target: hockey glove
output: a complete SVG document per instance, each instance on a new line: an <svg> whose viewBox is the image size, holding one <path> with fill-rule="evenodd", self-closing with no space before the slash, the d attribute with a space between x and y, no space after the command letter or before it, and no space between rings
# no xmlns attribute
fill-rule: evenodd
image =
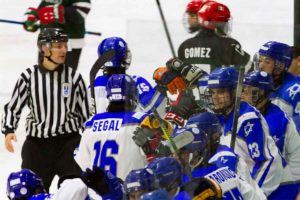
<svg viewBox="0 0 300 200"><path fill-rule="evenodd" d="M198 184L195 190L194 191L193 200L221 200L222 198L222 190L219 184L215 181L211 179L206 177L203 177L199 179Z"/></svg>
<svg viewBox="0 0 300 200"><path fill-rule="evenodd" d="M26 31L33 32L37 31L39 27L38 20L39 20L38 18L38 14L37 9L30 7L29 7L25 13L25 20L23 26L23 27Z"/></svg>
<svg viewBox="0 0 300 200"><path fill-rule="evenodd" d="M123 181L117 177L116 177L108 171L106 171L105 174L105 180L108 185L109 189L109 193L107 194L101 195L103 200L112 200L110 199L117 200L122 200L123 198L123 190L122 183Z"/></svg>
<svg viewBox="0 0 300 200"><path fill-rule="evenodd" d="M101 195L104 195L109 193L109 187L105 180L105 173L101 168L93 166L93 170L87 168L85 172L82 173L82 177L81 177L83 181L88 187L92 189L96 192Z"/></svg>
<svg viewBox="0 0 300 200"><path fill-rule="evenodd" d="M43 7L41 7L38 11L38 15L40 20L40 24L44 26L46 26L50 24L56 23L63 24L65 23L64 13L64 9L63 5L59 5L55 4L57 5L51 5Z"/></svg>
<svg viewBox="0 0 300 200"><path fill-rule="evenodd" d="M162 67L158 68L154 71L153 78L157 84L157 87L160 92L165 93L167 89L171 94L176 94L178 90L179 92L184 90L187 88L185 82L181 76L180 74L175 71L170 71L165 67Z"/></svg>
<svg viewBox="0 0 300 200"><path fill-rule="evenodd" d="M204 75L205 74L207 74L203 70L196 66L192 66L191 64L186 63L181 60L177 58L173 58L169 60L168 60L166 64L169 71L175 71L181 74L187 82L188 87L192 85L193 83L197 83L198 79Z"/></svg>
<svg viewBox="0 0 300 200"><path fill-rule="evenodd" d="M159 122L156 118L153 113L151 113L141 122L140 127L144 128L146 127L150 129L156 133L160 135L165 139L167 139L167 138L164 134L162 130L162 128ZM168 137L170 137L174 130L173 126L167 121L165 120L163 120L164 124L163 126L167 129L166 130Z"/></svg>
<svg viewBox="0 0 300 200"><path fill-rule="evenodd" d="M137 127L134 133L133 139L136 144L140 147L141 147L143 151L147 157L148 163L156 157L160 157L172 155L170 150L169 147L162 144L161 141L160 133L156 133L149 129L150 128L143 127L145 128Z"/></svg>
<svg viewBox="0 0 300 200"><path fill-rule="evenodd" d="M187 90L180 93L175 101L169 100L169 105L168 110L166 113L165 120L167 120L175 123L180 126L183 126L185 121L186 120L193 114L199 110L199 108L191 91Z"/></svg>

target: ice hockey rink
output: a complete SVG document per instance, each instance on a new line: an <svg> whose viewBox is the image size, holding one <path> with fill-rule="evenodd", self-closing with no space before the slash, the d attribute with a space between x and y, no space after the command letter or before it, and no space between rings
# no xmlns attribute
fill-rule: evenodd
<svg viewBox="0 0 300 200"><path fill-rule="evenodd" d="M136 74L146 77L153 85L152 77L152 73L154 69L160 66L164 66L165 62L172 57L155 0L91 0L92 7L86 21L86 27L88 31L98 31L102 33L102 37L90 35L86 35L86 45L83 50L80 60L79 70L88 84L89 71L97 57L97 46L105 37L118 36L123 37L128 43L133 55L132 63L127 74ZM274 40L284 42L291 45L293 44L293 1L271 0L219 0L230 8L233 19L231 36L240 42L244 50L253 55L262 44L268 41ZM19 25L4 23L0 23L0 114L3 115L3 106L9 99L18 77L24 69L31 66L36 63L37 57L37 47L36 45L37 33L31 33L27 32ZM10 153L5 149L4 140L4 135L0 134L0 200L7 199L6 194L6 179L10 172L20 170L21 160L21 147L26 136L25 129L25 117L29 109L24 109L18 128L16 132L18 141L14 143L15 153ZM169 29L175 50L176 50L181 42L192 36L185 31L182 23L182 19L185 7L189 0L160 0L161 4ZM6 19L19 21L23 21L23 15L28 7L35 7L39 4L40 0L0 0L0 19ZM50 192L55 192L57 179L54 179Z"/></svg>

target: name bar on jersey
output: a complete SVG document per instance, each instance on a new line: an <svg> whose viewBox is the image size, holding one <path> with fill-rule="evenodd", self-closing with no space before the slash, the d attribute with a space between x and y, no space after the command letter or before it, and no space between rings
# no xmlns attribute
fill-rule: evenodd
<svg viewBox="0 0 300 200"><path fill-rule="evenodd" d="M122 124L123 119L119 118L110 118L106 119L96 120L93 122L93 127L92 131L95 132L112 131L119 131L120 128Z"/></svg>

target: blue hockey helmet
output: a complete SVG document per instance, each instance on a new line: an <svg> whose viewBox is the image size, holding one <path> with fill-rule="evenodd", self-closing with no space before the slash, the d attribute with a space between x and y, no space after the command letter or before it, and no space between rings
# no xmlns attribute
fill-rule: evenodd
<svg viewBox="0 0 300 200"><path fill-rule="evenodd" d="M161 157L155 159L149 163L148 164L145 168L147 169L151 169L154 173L154 174L158 181L160 187L165 189L169 191L176 188L180 186L182 182L182 168L181 166L175 158L167 157Z"/></svg>
<svg viewBox="0 0 300 200"><path fill-rule="evenodd" d="M274 41L269 41L260 47L259 51L259 55L261 56L265 56L269 57L275 61L275 67L280 64L284 64L284 68L286 71L289 67L292 61L292 52L290 46L286 44Z"/></svg>
<svg viewBox="0 0 300 200"><path fill-rule="evenodd" d="M152 192L148 193L145 194L141 196L140 200L170 200L174 199L172 197L167 191L163 190L159 189L161 190L156 190Z"/></svg>
<svg viewBox="0 0 300 200"><path fill-rule="evenodd" d="M210 73L208 79L207 89L205 93L205 100L207 101L207 105L216 113L227 115L231 112L232 106L234 105L235 95L235 89L237 85L238 75L238 71L233 67L220 67L222 68L217 68Z"/></svg>
<svg viewBox="0 0 300 200"><path fill-rule="evenodd" d="M186 126L188 127L193 125L194 124L203 131L210 136L213 134L218 133L221 135L223 130L218 118L217 117L214 113L210 112L202 112L204 113L195 114L190 117L187 122Z"/></svg>
<svg viewBox="0 0 300 200"><path fill-rule="evenodd" d="M222 133L222 128L216 115L210 112L205 112L193 115L189 118L185 127L181 129L179 129L173 134L174 136L179 135L187 131L192 133L194 137L194 141L181 148L189 153L189 165L194 168L201 164L202 162L207 160L210 155L215 152L217 148L220 141L220 137Z"/></svg>
<svg viewBox="0 0 300 200"><path fill-rule="evenodd" d="M129 49L125 40L120 37L112 37L104 39L99 45L98 48L98 56L100 56L106 52L111 49L113 49L115 50L115 54L113 58L109 61L104 64L104 68L110 68L114 67L118 68L121 67L127 69L131 63L131 53Z"/></svg>
<svg viewBox="0 0 300 200"><path fill-rule="evenodd" d="M246 74L243 83L243 91L241 96L242 100L254 106L259 109L264 108L264 106L268 102L264 100L267 99L269 94L273 91L274 87L274 85L272 75L268 74L267 72L263 71L256 70Z"/></svg>
<svg viewBox="0 0 300 200"><path fill-rule="evenodd" d="M243 82L244 85L247 85L259 88L265 91L269 92L273 90L274 89L274 85L273 81L272 76L267 73L263 71L255 70L257 71L253 71L245 75Z"/></svg>
<svg viewBox="0 0 300 200"><path fill-rule="evenodd" d="M136 87L136 83L129 75L123 74L113 74L108 80L106 87L107 95L107 99L111 102L125 102L136 103L137 99L136 94L137 96Z"/></svg>
<svg viewBox="0 0 300 200"><path fill-rule="evenodd" d="M12 200L22 198L28 198L32 196L40 193L44 193L46 192L41 178L29 169L21 169L23 170L17 172L13 172L8 176L7 183L7 190L6 192L9 199Z"/></svg>
<svg viewBox="0 0 300 200"><path fill-rule="evenodd" d="M193 138L194 138L192 142L186 145L182 148L190 153L197 151L201 151L205 150L207 145L208 141L207 135L200 129L195 125L196 126L185 126L184 128L180 128L175 131L172 135L172 138L174 138L186 132L189 132L193 134Z"/></svg>
<svg viewBox="0 0 300 200"><path fill-rule="evenodd" d="M152 170L148 169L139 169L135 170L131 170L129 174L127 176L124 183L125 190L127 194L132 193L130 192L143 191L148 192L157 189L157 185L155 177Z"/></svg>
<svg viewBox="0 0 300 200"><path fill-rule="evenodd" d="M233 67L219 67L221 68L216 68L216 69L212 71L208 78L208 83L207 87L210 88L235 88L237 84L238 76L238 71Z"/></svg>

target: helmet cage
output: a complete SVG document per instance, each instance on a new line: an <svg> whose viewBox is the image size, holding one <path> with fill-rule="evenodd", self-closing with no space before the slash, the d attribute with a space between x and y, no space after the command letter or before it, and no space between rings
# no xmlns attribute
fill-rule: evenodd
<svg viewBox="0 0 300 200"><path fill-rule="evenodd" d="M229 110L231 109L234 104L235 98L235 87L234 89L230 88L219 88L217 89L222 90L222 93L224 94L218 94L218 101L214 101L213 94L213 90L217 88L207 88L205 92L205 100L209 108L218 114L227 115ZM225 94L226 91L228 91L228 95Z"/></svg>
<svg viewBox="0 0 300 200"><path fill-rule="evenodd" d="M249 85L243 85L242 94L244 102L245 101L250 104L250 105L255 106L263 99L267 98L264 90L260 89L260 88Z"/></svg>

